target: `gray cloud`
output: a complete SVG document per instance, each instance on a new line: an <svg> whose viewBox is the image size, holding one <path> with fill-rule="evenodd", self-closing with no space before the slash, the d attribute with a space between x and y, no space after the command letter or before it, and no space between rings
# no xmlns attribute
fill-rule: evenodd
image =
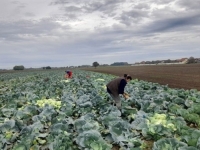
<svg viewBox="0 0 200 150"><path fill-rule="evenodd" d="M17 5L18 8L25 8L26 5L22 2L18 1L11 1L11 4Z"/></svg>
<svg viewBox="0 0 200 150"><path fill-rule="evenodd" d="M95 61L108 64L119 61L126 61L130 63L145 60L169 59L194 56L200 57L200 33L200 13L196 6L199 6L198 0L191 1L190 3L184 0L179 0L175 1L169 0L146 0L142 1L136 0L102 0L98 1L92 0L55 0L43 1L37 0L26 3L26 0L13 1L0 1L0 8L2 12L0 15L0 68L11 68L15 65L25 65L25 67L60 66L91 64ZM23 3L25 8L19 8Z"/></svg>
<svg viewBox="0 0 200 150"><path fill-rule="evenodd" d="M30 17L34 17L35 15L33 13L27 12L26 14L25 12L25 16Z"/></svg>
<svg viewBox="0 0 200 150"><path fill-rule="evenodd" d="M78 20L78 19L81 15L82 14L84 13L83 10L84 12L83 8L75 6L67 6L65 7L64 8L65 12L64 16L67 17L68 20Z"/></svg>
<svg viewBox="0 0 200 150"><path fill-rule="evenodd" d="M84 7L88 12L92 12L97 11L102 12L109 16L115 16L116 14L116 8L117 8L122 4L124 3L124 0L106 0L99 2L95 2L95 1L90 3L86 3L85 7Z"/></svg>
<svg viewBox="0 0 200 150"><path fill-rule="evenodd" d="M168 4L172 2L174 2L174 0L152 0L149 2L159 4Z"/></svg>
<svg viewBox="0 0 200 150"><path fill-rule="evenodd" d="M115 15L114 11L116 10L114 9L118 7L120 3L122 4L126 1L122 0L104 0L100 1L90 0L79 0L74 3L76 5L81 5L78 10L81 10L87 13L91 13L95 11L102 12L106 14L106 15L113 16ZM50 4L53 5L51 4L55 5L59 5L58 4L63 6L68 13L70 8L71 7L70 0L55 0L55 1ZM72 1L71 2L75 2L73 1L71 0ZM74 10L71 11L74 12Z"/></svg>
<svg viewBox="0 0 200 150"><path fill-rule="evenodd" d="M36 21L26 20L22 20L14 22L0 22L0 28L4 30L0 30L0 38L2 38L8 41L13 41L24 40L28 39L26 40L30 40L25 37L30 37L31 40L31 37L37 37L39 38L42 34L49 35L50 35L52 30L54 30L61 27L60 26L58 23L56 23L51 21L47 19L42 19L44 20Z"/></svg>
<svg viewBox="0 0 200 150"><path fill-rule="evenodd" d="M58 0L51 2L50 5L54 5L63 4L61 5L65 4L68 4L70 2L67 0Z"/></svg>
<svg viewBox="0 0 200 150"><path fill-rule="evenodd" d="M145 27L144 31L151 32L151 33L156 32L160 32L175 31L178 29L176 28L181 28L186 27L186 29L190 29L192 26L196 26L197 24L199 27L200 19L200 14L195 14L197 15L191 15L180 17L176 17L164 19L157 20L150 24L146 26Z"/></svg>
<svg viewBox="0 0 200 150"><path fill-rule="evenodd" d="M149 9L150 7L151 6L147 3L140 3L133 6L135 9L141 9L139 10L144 9Z"/></svg>
<svg viewBox="0 0 200 150"><path fill-rule="evenodd" d="M134 9L136 10L127 11L123 12L120 17L116 18L120 20L120 22L128 26L133 24L137 24L139 22L143 20L143 18L149 17L148 16L148 12L146 11L140 10Z"/></svg>
<svg viewBox="0 0 200 150"><path fill-rule="evenodd" d="M81 10L81 8L80 7L72 6L67 6L66 8L65 6L65 11L70 12L77 13L75 12L80 12Z"/></svg>
<svg viewBox="0 0 200 150"><path fill-rule="evenodd" d="M176 3L182 7L190 10L198 9L199 11L200 5L200 0L193 0L192 2L187 0L178 0Z"/></svg>

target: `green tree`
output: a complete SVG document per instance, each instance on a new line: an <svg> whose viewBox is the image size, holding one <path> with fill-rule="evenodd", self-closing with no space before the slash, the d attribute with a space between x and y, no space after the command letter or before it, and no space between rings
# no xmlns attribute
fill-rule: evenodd
<svg viewBox="0 0 200 150"><path fill-rule="evenodd" d="M51 69L51 67L49 66L47 66L46 69Z"/></svg>
<svg viewBox="0 0 200 150"><path fill-rule="evenodd" d="M97 68L95 67L99 66L99 63L97 62L93 62L93 67Z"/></svg>
<svg viewBox="0 0 200 150"><path fill-rule="evenodd" d="M13 69L14 70L24 70L26 68L22 65L18 66L14 66Z"/></svg>
<svg viewBox="0 0 200 150"><path fill-rule="evenodd" d="M171 63L171 61L172 60L168 59L163 62L167 63Z"/></svg>
<svg viewBox="0 0 200 150"><path fill-rule="evenodd" d="M195 63L195 61L194 57L190 57L188 60L188 64Z"/></svg>

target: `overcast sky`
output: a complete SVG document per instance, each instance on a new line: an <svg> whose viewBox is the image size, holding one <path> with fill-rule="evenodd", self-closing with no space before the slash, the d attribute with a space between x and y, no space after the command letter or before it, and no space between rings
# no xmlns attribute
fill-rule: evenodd
<svg viewBox="0 0 200 150"><path fill-rule="evenodd" d="M133 63L141 61L168 59L175 59L192 56L200 58L200 0L116 0L0 0L0 68L12 68L16 65L24 65L26 68L31 67L38 67L49 66L53 67L85 65L91 65L95 60L101 64L110 64L114 62L124 62Z"/></svg>

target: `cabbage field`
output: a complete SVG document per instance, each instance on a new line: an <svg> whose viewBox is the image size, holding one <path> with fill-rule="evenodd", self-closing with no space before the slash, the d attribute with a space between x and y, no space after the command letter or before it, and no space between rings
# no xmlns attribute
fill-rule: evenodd
<svg viewBox="0 0 200 150"><path fill-rule="evenodd" d="M189 90L177 89L172 89L167 86L160 85L156 83L134 80L127 84L125 90L130 96L126 101L122 96L122 113L113 104L111 97L107 94L105 85L116 76L111 75L77 70L73 71L73 79L68 80L64 80L64 71L58 70L51 70L49 71L40 71L9 73L0 74L0 149L5 150L101 150L189 150L200 150L200 92L194 89Z"/></svg>

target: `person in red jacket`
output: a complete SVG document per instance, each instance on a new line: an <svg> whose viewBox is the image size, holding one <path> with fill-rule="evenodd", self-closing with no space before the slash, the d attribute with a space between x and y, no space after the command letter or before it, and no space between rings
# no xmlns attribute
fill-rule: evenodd
<svg viewBox="0 0 200 150"><path fill-rule="evenodd" d="M64 71L66 72L65 76L65 80L66 79L72 78L72 71L66 70L68 71Z"/></svg>

